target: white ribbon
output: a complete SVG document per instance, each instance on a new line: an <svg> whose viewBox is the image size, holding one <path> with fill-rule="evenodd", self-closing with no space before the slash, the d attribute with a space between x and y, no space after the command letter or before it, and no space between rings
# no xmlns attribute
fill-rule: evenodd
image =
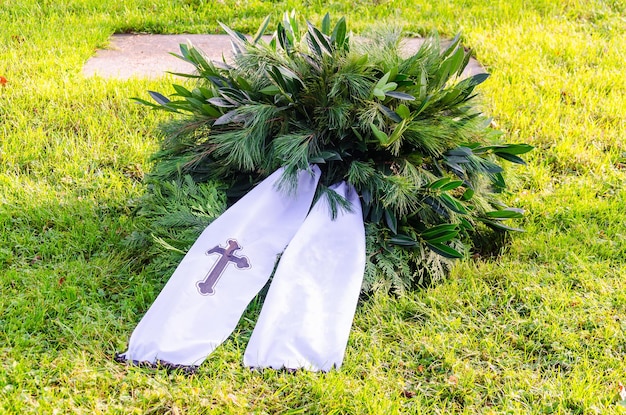
<svg viewBox="0 0 626 415"><path fill-rule="evenodd" d="M361 208L356 191L345 183L330 187L350 202L351 211L339 211L337 219L332 220L327 198L320 199L313 208L282 256L244 356L245 366L297 369L302 368L313 371L328 371L332 368L341 366L362 282L365 264L365 236Z"/></svg>
<svg viewBox="0 0 626 415"><path fill-rule="evenodd" d="M272 174L207 227L185 256L164 288L131 335L128 350L118 356L118 360L139 363L192 367L200 365L212 351L230 335L249 303L268 281L280 252L284 252L244 358L245 364L252 367L297 368L326 371L341 364L360 289L365 262L364 232L360 204L356 192L344 182L333 189L349 200L353 209L349 212L339 211L339 217L332 221L328 203L324 197L309 211L320 174L320 169L313 165L312 172L300 172L296 194L290 195L276 189L283 169Z"/></svg>

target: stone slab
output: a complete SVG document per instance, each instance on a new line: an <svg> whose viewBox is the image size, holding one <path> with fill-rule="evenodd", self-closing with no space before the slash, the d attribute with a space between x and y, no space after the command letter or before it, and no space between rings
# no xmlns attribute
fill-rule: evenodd
<svg viewBox="0 0 626 415"><path fill-rule="evenodd" d="M118 34L112 36L108 49L98 50L95 55L87 61L83 69L83 74L88 77L95 76L106 78L128 79L133 77L156 78L163 76L168 72L191 73L194 67L169 53L179 53L179 45L190 42L196 47L203 51L208 58L221 61L223 56L228 60L232 53L229 35L213 35L193 34L171 35ZM476 60L472 59L462 76L470 76L485 71ZM405 41L404 47L407 53L415 52L423 42L421 38L410 38Z"/></svg>

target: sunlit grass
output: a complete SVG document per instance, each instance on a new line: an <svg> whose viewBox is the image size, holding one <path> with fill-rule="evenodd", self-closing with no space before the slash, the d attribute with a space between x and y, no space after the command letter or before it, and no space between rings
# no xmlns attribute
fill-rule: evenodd
<svg viewBox="0 0 626 415"><path fill-rule="evenodd" d="M166 0L44 2L7 0L0 5L0 75L8 80L0 89L0 413L382 413L622 413L616 386L626 378L626 296L623 286L626 279L626 108L626 72L622 58L626 45L626 8L621 1L421 1L301 2ZM158 123L168 117L131 103L131 96L146 96L146 90L168 91L171 80L106 80L81 76L82 64L115 32L218 33L217 19L243 32L253 32L265 15L295 8L315 21L326 12L346 16L355 31L386 22L402 24L409 33L425 34L435 30L448 37L461 30L464 42L493 75L481 88L483 106L511 142L528 142L536 146L527 167L510 168L512 190L508 202L527 210L523 233L513 235L507 248L497 257L468 260L457 265L448 280L434 288L399 298L381 294L360 302L342 370L328 374L251 372L241 366L242 356L259 308L255 302L234 334L192 377L118 365L110 358L125 347L130 332L168 279L148 264L130 266L122 242L136 224L131 214L131 201L143 193L141 178L151 168L149 157L159 145Z"/></svg>

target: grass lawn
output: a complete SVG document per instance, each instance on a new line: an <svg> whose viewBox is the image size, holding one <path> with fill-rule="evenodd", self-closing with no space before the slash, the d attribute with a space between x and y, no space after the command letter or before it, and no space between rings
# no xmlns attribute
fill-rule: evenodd
<svg viewBox="0 0 626 415"><path fill-rule="evenodd" d="M370 414L415 413L513 413L604 414L626 412L619 403L618 382L626 382L626 109L626 3L616 0L413 1L375 0L332 2L280 0L271 1L137 0L3 0L0 5L0 73L8 82L0 88L0 414L117 413L122 414L277 413ZM527 158L529 166L510 168L511 193L506 201L529 212L521 224L527 232L515 234L499 257L459 261L448 280L430 289L398 297L380 293L359 304L343 367L329 374L252 372L242 367L243 353L259 307L254 303L231 338L210 357L193 377L114 364L113 353L124 350L130 333L169 277L150 264L130 265L122 242L138 223L131 214L132 201L144 193L141 177L150 170L149 156L159 147L158 123L170 117L130 102L132 96L147 97L146 90L170 91L171 77L158 80L108 80L82 77L81 66L115 32L218 33L217 19L243 32L253 33L265 15L295 8L316 22L328 10L335 18L345 15L354 31L389 20L403 25L407 33L424 34L436 30L445 37L462 30L464 42L493 75L481 88L484 109L507 134L506 142L527 142L537 147Z"/></svg>

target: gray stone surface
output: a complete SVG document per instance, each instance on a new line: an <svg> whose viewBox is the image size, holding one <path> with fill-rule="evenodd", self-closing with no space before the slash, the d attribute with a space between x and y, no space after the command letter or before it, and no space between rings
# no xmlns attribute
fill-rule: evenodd
<svg viewBox="0 0 626 415"><path fill-rule="evenodd" d="M179 53L179 44L191 42L195 47L200 49L212 60L221 60L223 56L228 60L232 53L229 36L225 35L200 35L196 34L174 35L117 34L113 35L108 49L98 50L94 57L88 60L83 69L84 76L100 76L106 78L128 79L134 77L147 77L154 78L162 76L169 72L189 73L193 71L193 66L171 55L170 52ZM485 71L476 60L472 59L463 75L468 76ZM406 40L404 47L407 53L416 51L424 40L412 38Z"/></svg>

